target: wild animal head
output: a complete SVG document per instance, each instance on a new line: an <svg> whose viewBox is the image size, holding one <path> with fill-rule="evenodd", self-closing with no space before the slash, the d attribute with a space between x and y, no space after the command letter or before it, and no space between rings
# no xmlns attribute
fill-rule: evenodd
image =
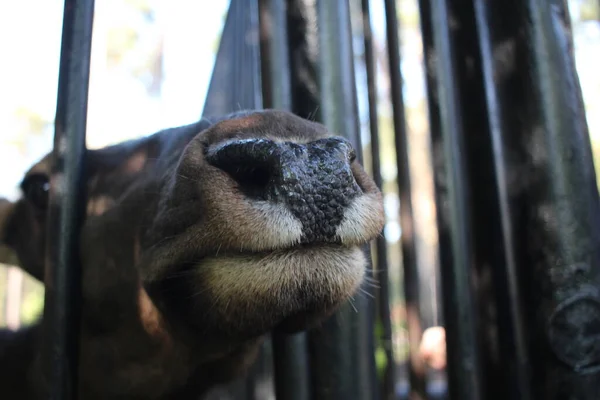
<svg viewBox="0 0 600 400"><path fill-rule="evenodd" d="M204 120L192 125L162 131L146 138L88 152L86 169L87 195L87 216L81 232L84 329L97 333L128 325L135 318L149 336L171 343L185 342L188 346L199 347L204 358L219 357L225 348L260 336L273 329L298 330L328 315L351 296L362 282L367 260L360 248L380 233L384 223L381 194L356 160L355 151L347 140L330 134L323 126L280 111L241 112L218 120ZM2 241L17 254L21 266L38 278L42 277L49 187L61 178L49 175L49 155L31 169L22 182L23 198L15 203L0 202L0 229Z"/></svg>

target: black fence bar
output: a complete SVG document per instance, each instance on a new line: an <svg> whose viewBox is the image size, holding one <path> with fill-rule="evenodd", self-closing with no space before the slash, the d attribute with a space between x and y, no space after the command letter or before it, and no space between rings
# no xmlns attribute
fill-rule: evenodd
<svg viewBox="0 0 600 400"><path fill-rule="evenodd" d="M402 78L400 68L401 63L396 0L385 0L386 30L390 83L390 91L393 114L394 132L397 166L397 179L400 203L401 242L404 277L404 289L406 313L409 337L409 378L412 392L411 396L426 397L425 391L426 387L424 366L418 355L418 349L422 333L421 314L419 299L419 276L416 249L412 201L411 181L409 163L408 137L407 133L404 102L402 92Z"/></svg>
<svg viewBox="0 0 600 400"><path fill-rule="evenodd" d="M476 325L476 315L471 284L473 262L470 224L468 184L465 161L464 134L457 70L456 57L451 39L450 17L446 0L437 1L419 0L425 52L425 63L427 71L428 97L433 154L432 158L436 164L434 172L439 236L441 272L447 347L449 395L451 399L471 400L484 398L482 394Z"/></svg>
<svg viewBox="0 0 600 400"><path fill-rule="evenodd" d="M262 83L263 91L263 107L287 110L292 110L292 100L288 42L287 15L287 5L285 0L259 0L259 6L260 10ZM278 399L301 400L308 400L310 396L310 385L308 371L308 361L306 336L304 332L292 335L274 332L272 336L274 370L275 378L275 394Z"/></svg>
<svg viewBox="0 0 600 400"><path fill-rule="evenodd" d="M513 306L524 314L526 338L520 346L526 347L519 356L521 364L531 363L531 399L597 398L600 391L600 354L596 348L600 329L600 246L600 207L589 138L579 83L575 69L566 4L561 0L475 2L479 28L489 28L489 51L482 45L483 57L494 51L494 61L483 69L488 81L488 108L496 114L492 131L496 149L502 150L496 164L506 178L507 206L505 212L509 231L505 236L514 250L515 273L509 282L521 290L521 302ZM505 49L503 55L497 49Z"/></svg>
<svg viewBox="0 0 600 400"><path fill-rule="evenodd" d="M42 366L46 384L43 389L45 397L51 399L73 399L77 397L78 346L80 290L79 236L85 208L85 194L84 175L86 119L94 4L94 0L65 0L64 7L61 56L51 177L50 203L48 219L48 237L45 273L44 340L42 351Z"/></svg>
<svg viewBox="0 0 600 400"><path fill-rule="evenodd" d="M310 386L307 347L306 333L302 332L294 335L285 335L277 333L273 335L274 362L275 368L275 391L277 399L304 400L310 399Z"/></svg>
<svg viewBox="0 0 600 400"><path fill-rule="evenodd" d="M286 0L287 8L287 28L292 101L292 111L298 116L309 119L322 120L321 113L321 106L318 58L319 54L318 37L316 22L316 8L313 0Z"/></svg>
<svg viewBox="0 0 600 400"><path fill-rule="evenodd" d="M313 399L378 399L377 392L372 324L373 324L372 300L362 295L357 295L353 300L325 322L321 328L310 331L309 342L312 380L313 384ZM333 1L317 0L317 16L320 59L319 66L323 121L331 131L346 137L351 141L359 156L361 147L353 61L352 40L348 0Z"/></svg>
<svg viewBox="0 0 600 400"><path fill-rule="evenodd" d="M285 110L292 110L291 80L289 56L287 15L287 0L259 0L259 11L261 46L261 75L263 104L263 108L273 108Z"/></svg>
<svg viewBox="0 0 600 400"><path fill-rule="evenodd" d="M227 14L206 98L202 115L207 117L223 115L244 109L259 109L262 105L261 70L260 56L259 19L258 0L231 0Z"/></svg>
<svg viewBox="0 0 600 400"><path fill-rule="evenodd" d="M261 68L260 13L258 0L231 0L229 6L204 105L203 116L208 117L220 116L241 110L260 109L263 104L261 81ZM256 361L246 375L218 388L218 392L215 396L227 396L231 398L242 400L251 400L259 398L264 391L273 392L273 388L267 387L273 376L272 343L270 336L262 345Z"/></svg>
<svg viewBox="0 0 600 400"><path fill-rule="evenodd" d="M488 101L493 93L494 76L489 69L494 63L494 56L489 43L489 34L487 25L477 24L473 4L449 3L448 11L449 19L456 22L448 37L452 47L452 61L456 63L453 78L459 100L456 104L457 112L461 115L464 146L461 154L463 161L467 166L466 187L470 201L468 207L469 219L465 222L471 231L472 253L471 273L477 313L477 333L480 357L482 391L484 399L527 399L529 379L525 353L522 317L519 306L519 289L516 285L514 255L510 233L510 222L507 214L508 206L506 179L501 168L504 155L495 138L498 122L497 108L493 102ZM458 68L468 64L469 68Z"/></svg>
<svg viewBox="0 0 600 400"><path fill-rule="evenodd" d="M390 310L389 270L387 252L387 243L384 235L379 235L375 241L376 261L376 273L378 286L377 311L382 328L381 343L383 344L386 360L386 364L381 387L381 399L395 399L395 361L392 343L392 331ZM371 143L371 157L373 178L377 186L382 189L383 183L381 172L377 95L376 67L371 24L370 5L369 0L361 0L365 56L365 64L367 80L367 87L369 114L369 124Z"/></svg>
<svg viewBox="0 0 600 400"><path fill-rule="evenodd" d="M375 241L376 263L376 280L378 284L377 303L377 312L382 328L382 333L380 339L385 352L386 364L381 386L381 398L387 400L395 399L395 361L392 343L392 328L390 314L390 296L388 263L386 238L380 234ZM383 184L381 172L377 95L376 67L371 24L370 5L370 0L361 0L361 9L362 15L366 72L369 115L369 126L371 142L371 157L373 178L377 186L382 190Z"/></svg>
<svg viewBox="0 0 600 400"><path fill-rule="evenodd" d="M475 247L474 252L477 281L477 301L479 305L479 334L482 346L481 357L485 399L531 399L529 366L520 288L518 284L518 271L513 233L513 223L510 219L511 200L509 194L512 190L506 160L513 156L502 147L502 116L498 108L495 65L502 57L496 49L500 42L492 43L490 28L487 21L489 13L494 6L489 2L473 0L473 7L454 7L451 11L462 28L458 30L454 39L459 60L475 59L470 72L466 68L460 71L460 84L467 142L466 149L470 165L471 208Z"/></svg>

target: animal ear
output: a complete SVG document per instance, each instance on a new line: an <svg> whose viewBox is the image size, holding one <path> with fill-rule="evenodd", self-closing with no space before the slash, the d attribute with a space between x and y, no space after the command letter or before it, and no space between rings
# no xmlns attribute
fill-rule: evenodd
<svg viewBox="0 0 600 400"><path fill-rule="evenodd" d="M18 265L18 260L15 252L5 242L8 232L9 221L13 214L14 210L14 203L0 197L0 263L3 264Z"/></svg>

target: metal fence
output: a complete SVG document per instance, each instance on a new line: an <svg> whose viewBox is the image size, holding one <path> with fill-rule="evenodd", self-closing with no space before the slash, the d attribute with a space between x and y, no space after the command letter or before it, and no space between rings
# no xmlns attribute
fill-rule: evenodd
<svg viewBox="0 0 600 400"><path fill-rule="evenodd" d="M403 278L400 282L388 269L388 243L382 235L372 247L373 267L363 292L319 328L292 336L272 335L248 378L230 385L229 393L241 399L259 398L258 382L273 380L277 399L507 399L600 399L600 206L580 86L574 65L570 23L565 0L419 0L419 7L425 54L431 153L439 246L434 249L438 263L419 263L415 234L410 151L403 98L396 1L385 0L387 55L400 207ZM346 136L358 148L368 149L362 157L378 185L382 185L376 82L378 77L372 40L369 0L360 1L360 21L369 118L368 146L362 146L356 91L355 53L349 1L267 0L232 0L205 106L205 114L223 113L242 108L281 108L324 123L330 130ZM46 279L45 334L43 364L51 385L51 399L72 399L76 376L76 363L79 280L77 239L84 201L81 182L85 161L85 134L88 78L94 4L93 0L65 0L53 172L63 176L62 191L52 191ZM417 353L423 329L437 325L446 327L448 392L433 392L431 382L447 379L425 366ZM398 286L403 285L410 356L398 356L390 314ZM404 394L399 369L408 366L410 389ZM441 300L435 296L437 284L441 286ZM376 352L381 351L383 362L376 362Z"/></svg>

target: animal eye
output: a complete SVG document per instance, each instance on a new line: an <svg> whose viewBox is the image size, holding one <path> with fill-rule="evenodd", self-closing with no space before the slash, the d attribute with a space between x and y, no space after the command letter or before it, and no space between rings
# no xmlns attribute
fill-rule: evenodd
<svg viewBox="0 0 600 400"><path fill-rule="evenodd" d="M356 153L354 149L351 149L348 156L349 160L350 163L354 162L356 158Z"/></svg>
<svg viewBox="0 0 600 400"><path fill-rule="evenodd" d="M22 191L26 199L32 203L36 208L43 209L47 209L49 194L50 184L48 176L41 174L32 174L25 178L22 183L21 186Z"/></svg>

